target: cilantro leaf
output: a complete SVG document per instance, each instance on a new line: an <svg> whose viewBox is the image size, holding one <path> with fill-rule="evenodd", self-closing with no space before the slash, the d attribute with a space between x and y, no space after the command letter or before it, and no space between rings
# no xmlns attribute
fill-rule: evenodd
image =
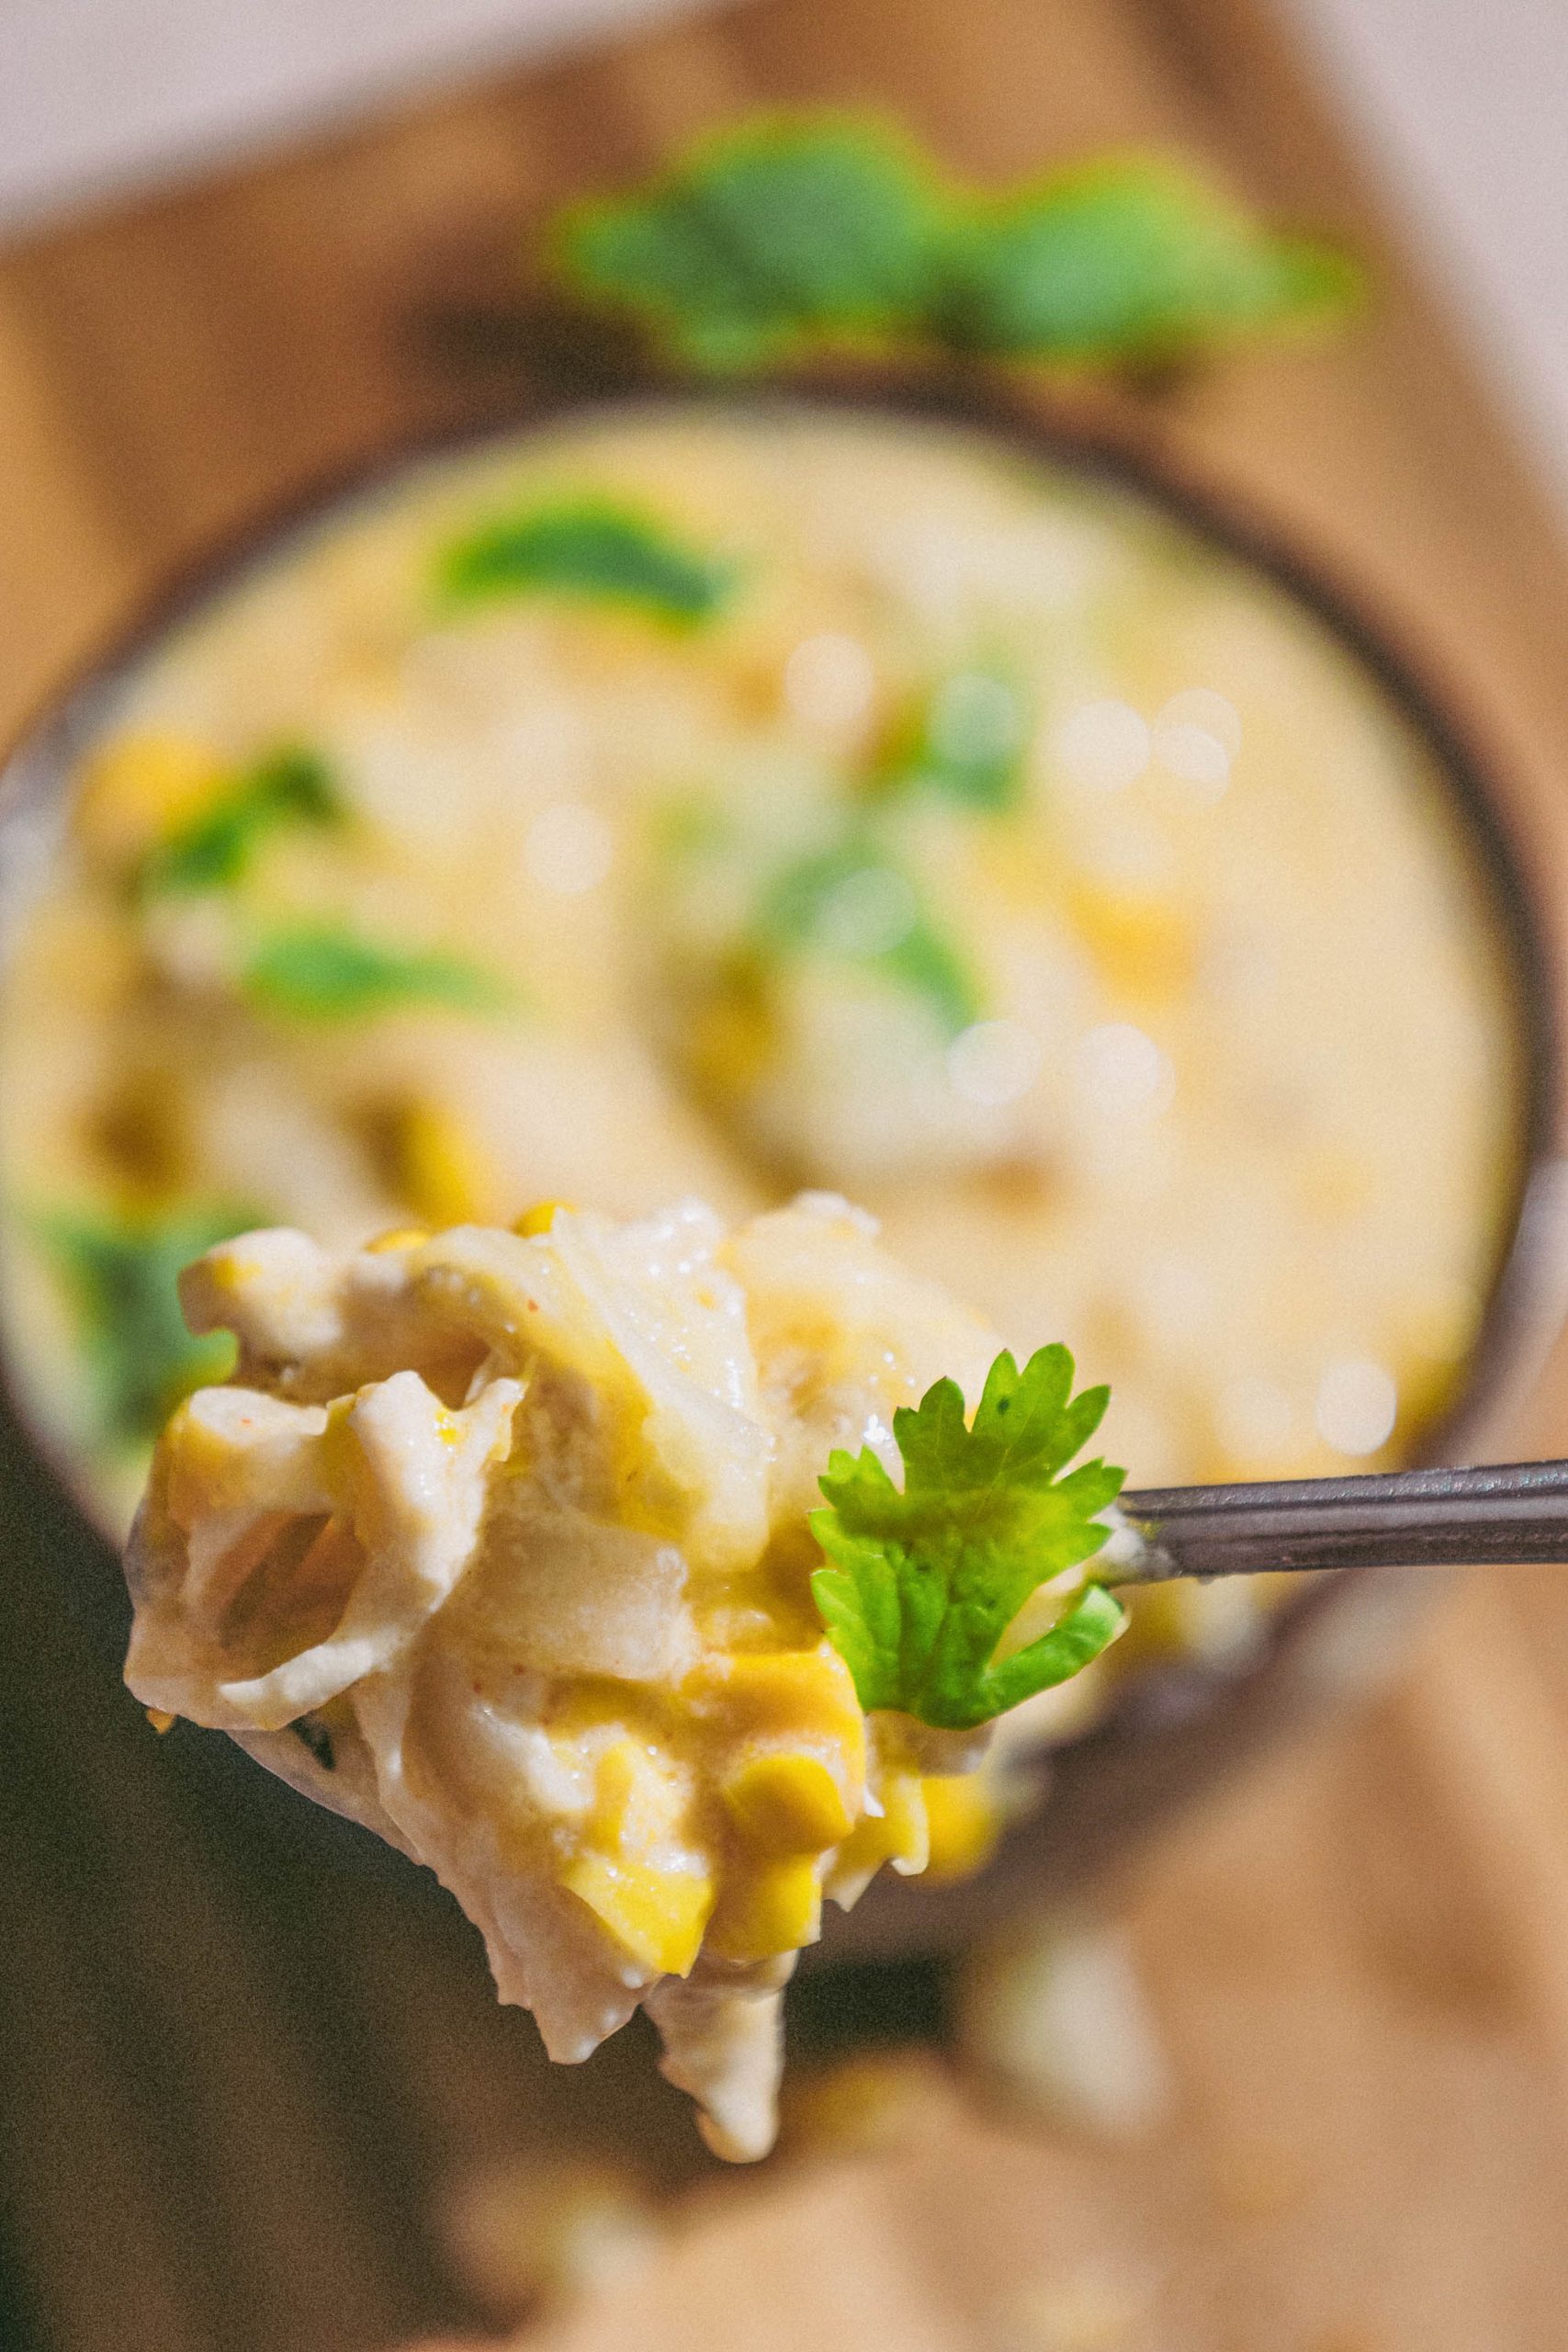
<svg viewBox="0 0 1568 2352"><path fill-rule="evenodd" d="M243 876L266 837L291 825L329 826L339 821L344 812L323 760L306 749L292 747L277 751L243 773L224 790L153 847L141 865L136 886L143 897L192 893L232 888Z"/></svg>
<svg viewBox="0 0 1568 2352"><path fill-rule="evenodd" d="M466 604L532 594L548 594L641 610L687 627L712 617L732 585L730 570L675 540L653 520L603 497L563 498L485 523L451 544L439 558L439 585L447 599Z"/></svg>
<svg viewBox="0 0 1568 2352"><path fill-rule="evenodd" d="M875 778L876 790L886 795L926 791L974 810L1000 813L1015 804L1021 784L1029 733L1029 713L1022 695L1008 678L988 671L966 668L940 680L908 725L895 738Z"/></svg>
<svg viewBox="0 0 1568 2352"><path fill-rule="evenodd" d="M830 1639L849 1665L863 1707L903 1711L935 1727L969 1730L1082 1669L1122 1630L1126 1612L1102 1586L1088 1583L1052 1629L998 1661L996 1653L1007 1630L1037 1586L1097 1554L1109 1532L1099 1517L1119 1492L1124 1474L1097 1458L1069 1472L1066 1466L1098 1427L1109 1397L1103 1386L1072 1396L1073 1359L1059 1344L1038 1351L1021 1372L1008 1352L994 1362L971 1424L956 1384L939 1380L915 1408L897 1412L894 1431L906 1473L901 1490L872 1451L834 1453L820 1485L828 1504L809 1522L829 1563L812 1579L813 1592Z"/></svg>
<svg viewBox="0 0 1568 2352"><path fill-rule="evenodd" d="M705 141L639 196L588 203L568 211L558 225L556 255L578 291L642 311L685 362L714 372L762 367L803 334L862 338L897 331L926 308L946 232L945 203L929 165L911 145L882 124L827 115L764 117Z"/></svg>
<svg viewBox="0 0 1568 2352"><path fill-rule="evenodd" d="M806 855L776 876L764 897L755 925L764 954L839 956L923 998L946 1033L954 1035L981 1016L976 987L961 956L921 901L914 885L891 858L869 842L853 840Z"/></svg>
<svg viewBox="0 0 1568 2352"><path fill-rule="evenodd" d="M438 952L403 953L329 923L299 923L271 932L251 954L241 974L243 991L263 1010L299 1021L321 1023L359 1018L411 1004L435 1004L477 1011L498 1010L506 1001L505 991L491 975L459 959Z"/></svg>
<svg viewBox="0 0 1568 2352"><path fill-rule="evenodd" d="M1361 276L1343 252L1323 241L1270 232L1193 174L1155 156L1104 157L997 195L947 184L913 143L876 119L807 113L760 117L702 141L641 192L573 207L557 224L553 260L577 295L637 315L684 363L713 373L758 370L806 349L902 343L1100 366L1147 363L1304 320L1335 318L1355 303Z"/></svg>
<svg viewBox="0 0 1568 2352"><path fill-rule="evenodd" d="M1071 361L1122 364L1177 357L1203 345L1340 310L1354 297L1359 280L1352 264L1334 249L1313 239L1273 235L1192 173L1154 156L1101 159L1053 175L1034 187L976 206L955 248L950 324L956 340L971 347L1021 356L1043 354Z"/></svg>
<svg viewBox="0 0 1568 2352"><path fill-rule="evenodd" d="M119 1444L152 1440L180 1399L198 1386L225 1378L231 1368L235 1345L227 1333L196 1338L186 1328L176 1290L179 1271L208 1249L266 1220L250 1208L187 1204L164 1216L128 1218L53 1211L37 1220L42 1242L59 1269L76 1306L104 1436Z"/></svg>

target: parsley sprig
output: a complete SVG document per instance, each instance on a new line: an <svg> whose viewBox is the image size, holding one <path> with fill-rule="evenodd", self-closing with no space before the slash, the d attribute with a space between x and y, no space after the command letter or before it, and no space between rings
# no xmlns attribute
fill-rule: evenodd
<svg viewBox="0 0 1568 2352"><path fill-rule="evenodd" d="M239 975L243 994L262 1011L299 1022L322 1024L361 1019L409 1006L435 1006L479 1012L501 1011L508 1001L506 990L492 975L462 959L438 951L404 951L330 922L300 922L266 933L254 946Z"/></svg>
<svg viewBox="0 0 1568 2352"><path fill-rule="evenodd" d="M683 361L716 374L762 367L802 338L860 341L895 334L926 310L941 270L945 211L934 174L912 144L878 122L826 116L762 117L696 143L663 176L629 197L592 200L570 209L558 224L554 258L576 292L640 314Z"/></svg>
<svg viewBox="0 0 1568 2352"><path fill-rule="evenodd" d="M1073 1359L1057 1344L1037 1351L1021 1371L1005 1351L993 1363L971 1424L956 1383L939 1380L915 1408L899 1408L893 1430L906 1474L901 1490L872 1451L835 1452L820 1484L828 1507L812 1513L811 1527L829 1564L813 1577L813 1592L831 1641L848 1664L863 1708L901 1711L938 1728L970 1730L1078 1672L1122 1630L1126 1612L1102 1585L1088 1582L1050 1631L998 1660L998 1646L1023 1604L1042 1583L1091 1558L1108 1540L1101 1515L1121 1489L1124 1473L1098 1459L1066 1469L1100 1424L1109 1397L1104 1386L1072 1395Z"/></svg>
<svg viewBox="0 0 1568 2352"><path fill-rule="evenodd" d="M284 747L235 775L208 803L153 846L136 875L137 889L146 899L231 889L243 879L266 841L276 833L298 827L326 829L343 822L344 808L325 763L316 752L301 747Z"/></svg>
<svg viewBox="0 0 1568 2352"><path fill-rule="evenodd" d="M177 1292L179 1270L213 1245L267 1220L253 1206L188 1203L165 1213L120 1217L107 1211L51 1210L39 1216L39 1236L71 1296L88 1363L103 1435L116 1445L150 1442L180 1399L198 1386L228 1376L235 1349L228 1333L195 1339L185 1325Z"/></svg>
<svg viewBox="0 0 1568 2352"><path fill-rule="evenodd" d="M683 363L716 375L760 369L813 350L914 345L1073 365L1131 368L1168 363L1244 337L1339 318L1359 297L1361 274L1342 250L1318 238L1270 231L1190 167L1155 154L1110 155L995 191L949 183L914 142L874 119L809 113L755 118L700 141L643 189L572 207L557 225L553 260L576 296L635 315Z"/></svg>
<svg viewBox="0 0 1568 2352"><path fill-rule="evenodd" d="M801 956L836 957L878 976L923 1002L945 1036L953 1036L980 1017L982 1005L977 985L963 956L898 863L869 837L856 834L804 855L774 876L762 897L754 923L755 941L764 964Z"/></svg>
<svg viewBox="0 0 1568 2352"><path fill-rule="evenodd" d="M996 669L964 667L939 678L885 747L872 786L880 799L925 795L978 814L1001 814L1015 806L1022 789L1032 717L1023 694L1011 678Z"/></svg>
<svg viewBox="0 0 1568 2352"><path fill-rule="evenodd" d="M483 521L443 549L438 561L438 589L446 601L467 605L529 595L547 595L637 611L682 628L710 620L723 604L733 583L729 567L677 539L651 517L595 493L561 497Z"/></svg>

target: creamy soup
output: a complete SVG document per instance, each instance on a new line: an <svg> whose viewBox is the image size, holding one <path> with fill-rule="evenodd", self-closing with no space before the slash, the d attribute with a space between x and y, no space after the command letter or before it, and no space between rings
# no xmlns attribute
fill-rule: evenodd
<svg viewBox="0 0 1568 2352"><path fill-rule="evenodd" d="M1283 588L1146 499L960 428L801 404L763 411L680 404L604 411L418 467L293 538L163 638L118 688L21 920L0 1008L0 1141L12 1346L31 1408L122 1525L159 1421L181 1394L228 1369L221 1341L185 1334L172 1287L178 1265L229 1231L288 1224L337 1249L393 1229L509 1219L541 1197L640 1216L696 1193L735 1218L816 1185L863 1201L899 1259L948 1284L1020 1351L1059 1338L1114 1396L1103 1442L1140 1482L1372 1467L1408 1453L1461 1374L1484 1305L1511 1197L1520 1119L1511 1010L1493 927L1433 753L1361 662ZM1157 1597L1164 1639L1230 1640L1236 1601L1194 1591Z"/></svg>

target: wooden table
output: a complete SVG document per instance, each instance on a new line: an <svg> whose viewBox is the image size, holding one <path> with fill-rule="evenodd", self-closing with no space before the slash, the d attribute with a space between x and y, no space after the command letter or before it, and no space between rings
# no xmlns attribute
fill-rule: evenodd
<svg viewBox="0 0 1568 2352"><path fill-rule="evenodd" d="M39 238L0 257L0 733L6 733L156 580L264 503L422 427L503 409L516 390L504 356L458 365L414 324L434 302L502 284L519 226L580 187L639 168L689 133L760 98L888 102L961 167L998 175L1103 141L1178 141L1269 210L1337 226L1373 259L1381 291L1369 322L1330 352L1248 356L1186 391L1149 428L1285 515L1404 618L1512 766L1516 818L1552 872L1568 876L1568 569L1545 515L1468 365L1381 223L1368 181L1269 28L1236 0L765 0L579 63L418 107L330 143ZM901 2150L705 2189L654 2272L561 2324L562 2346L897 2352L1558 2352L1568 2325L1568 1577L1524 1572L1464 1582L1439 1605L1394 1687L1288 1752L1163 1848L1120 1899L1175 2071L1176 2112L1149 2144L1112 2151L1028 2131L934 2079L924 2130ZM635 2052L566 2078L541 2068L523 2021L491 2003L472 1937L424 1880L267 1785L222 1743L180 1730L160 1747L115 1680L124 1613L113 1574L19 1457L5 1464L0 1635L0 2275L13 2336L74 2352L332 2352L469 2318L428 2217L453 2168L558 2136L666 2144L671 2108ZM1517 1422L1518 1451L1568 1446L1568 1363ZM1096 2279L1133 2301L1116 2335Z"/></svg>

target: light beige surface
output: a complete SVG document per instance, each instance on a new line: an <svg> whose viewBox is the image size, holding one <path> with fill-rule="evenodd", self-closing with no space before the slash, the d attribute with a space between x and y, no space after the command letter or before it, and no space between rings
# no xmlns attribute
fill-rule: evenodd
<svg viewBox="0 0 1568 2352"><path fill-rule="evenodd" d="M406 322L434 292L501 283L518 219L755 97L885 97L965 166L999 174L1096 140L1181 137L1268 205L1338 222L1374 254L1385 288L1371 321L1334 354L1249 358L1162 409L1149 431L1287 513L1452 661L1456 690L1513 757L1517 810L1562 875L1568 573L1536 499L1459 358L1375 228L1357 171L1272 38L1231 0L770 0L747 11L651 36L611 58L431 107L301 157L17 248L0 265L0 729L9 728L146 583L262 503L417 425L507 406L518 384L502 365L445 375ZM1180 2113L1156 2145L1120 2158L1015 2133L962 2102L942 2109L919 2150L821 2182L748 2183L637 2299L579 2316L571 2345L909 2347L1072 2346L1061 2301L1082 2264L1150 2280L1149 2352L1557 2352L1568 2280L1568 1579L1545 1572L1475 1581L1445 1607L1389 1699L1289 1755L1162 1853L1130 1899L1129 1918L1179 2069ZM565 2124L555 2089L522 2064L521 2023L490 2006L479 1961L430 1890L279 1813L179 1731L161 1748L111 1680L118 1630L107 1563L64 1561L39 1501L15 1486L0 1665L0 1872L11 1920L0 2015L1 2169L16 2256L60 2352L322 2351L434 2326L453 2301L422 2219L452 2168ZM1518 1447L1568 1444L1568 1367L1560 1367ZM651 2113L633 2099L614 2119L636 2138Z"/></svg>

